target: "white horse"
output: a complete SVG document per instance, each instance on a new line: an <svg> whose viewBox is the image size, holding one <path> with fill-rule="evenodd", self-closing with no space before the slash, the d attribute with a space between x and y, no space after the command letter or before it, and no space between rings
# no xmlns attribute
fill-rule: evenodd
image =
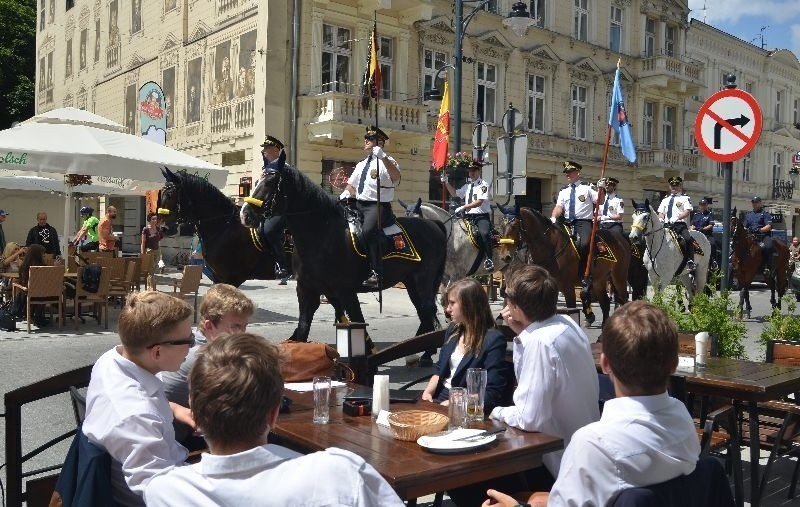
<svg viewBox="0 0 800 507"><path fill-rule="evenodd" d="M711 246L706 236L698 231L691 231L691 236L698 243L705 255L695 255L695 271L693 276L682 264L684 257L679 245L676 241L673 234L668 234L665 226L654 209L649 204L646 199L643 210L634 202L635 211L632 216L633 220L629 236L632 240L644 235L647 249L644 259L644 263L648 270L650 282L654 290L659 291L671 282L673 278L678 278L686 288L690 301L697 292L705 287L707 281L711 251ZM682 271L677 272L680 266Z"/></svg>

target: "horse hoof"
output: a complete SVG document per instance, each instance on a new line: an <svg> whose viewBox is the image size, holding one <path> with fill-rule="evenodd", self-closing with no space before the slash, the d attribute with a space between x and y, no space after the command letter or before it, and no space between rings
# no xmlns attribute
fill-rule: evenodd
<svg viewBox="0 0 800 507"><path fill-rule="evenodd" d="M595 322L595 315L592 313L588 313L585 317L588 324L591 325Z"/></svg>

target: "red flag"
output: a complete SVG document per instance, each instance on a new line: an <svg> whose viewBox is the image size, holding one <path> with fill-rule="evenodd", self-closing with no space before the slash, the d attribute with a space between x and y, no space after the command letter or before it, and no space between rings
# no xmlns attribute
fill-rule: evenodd
<svg viewBox="0 0 800 507"><path fill-rule="evenodd" d="M445 79L443 93L433 146L432 155L432 164L435 170L440 170L446 165L448 152L448 146L450 126L449 99L449 89L447 81Z"/></svg>
<svg viewBox="0 0 800 507"><path fill-rule="evenodd" d="M381 79L380 65L377 59L377 27L375 22L370 38L366 66L362 86L362 91L361 106L364 110L369 108L370 98L377 99L380 93Z"/></svg>

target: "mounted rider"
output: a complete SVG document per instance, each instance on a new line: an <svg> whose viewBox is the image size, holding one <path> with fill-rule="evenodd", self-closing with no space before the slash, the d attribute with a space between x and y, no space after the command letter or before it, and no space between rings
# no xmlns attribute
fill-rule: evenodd
<svg viewBox="0 0 800 507"><path fill-rule="evenodd" d="M707 237L711 246L711 259L717 261L717 248L715 239L713 235L714 220L713 215L708 208L708 201L706 198L702 198L699 202L699 211L694 213L691 224L691 229L699 231Z"/></svg>
<svg viewBox="0 0 800 507"><path fill-rule="evenodd" d="M677 234L683 238L685 254L687 259L686 266L689 272L693 272L695 268L694 255L694 241L688 227L690 214L693 208L689 196L683 193L682 178L678 176L673 176L668 179L670 194L663 198L658 209L659 218L670 228Z"/></svg>
<svg viewBox="0 0 800 507"><path fill-rule="evenodd" d="M283 245L284 241L284 231L286 227L285 218L281 215L276 215L264 220L261 226L261 231L267 247L275 260L275 278L283 281L289 277L290 273L286 267L287 263ZM263 147L261 151L263 162L262 171L266 171L269 164L277 160L284 147L283 143L279 140L271 135L267 135L263 143L259 146Z"/></svg>
<svg viewBox="0 0 800 507"><path fill-rule="evenodd" d="M755 241L759 243L762 249L762 255L764 270L763 275L769 278L774 268L774 263L773 258L774 252L772 237L772 219L770 213L763 209L762 201L759 196L754 196L751 201L753 210L748 212L745 216L743 223L744 228L754 236Z"/></svg>
<svg viewBox="0 0 800 507"><path fill-rule="evenodd" d="M598 198L598 192L591 187L589 183L580 180L581 165L571 161L565 161L563 171L569 183L561 189L557 197L556 205L551 213L551 221L555 224L558 218L563 215L564 221L570 228L570 233L575 239L575 243L579 254L581 271L585 265L591 234L594 215L594 208Z"/></svg>
<svg viewBox="0 0 800 507"><path fill-rule="evenodd" d="M468 180L461 188L456 189L449 183L446 171L442 170L440 179L445 185L450 195L462 198L465 204L455 209L455 215L465 212L465 218L471 222L474 228L480 254L484 257L484 269L491 273L494 269L492 258L492 247L493 243L491 232L492 227L490 213L491 186L482 178L481 169L483 164L478 159L474 159L468 170Z"/></svg>
<svg viewBox="0 0 800 507"><path fill-rule="evenodd" d="M600 210L599 218L601 226L603 229L612 231L624 236L623 225L624 203L623 199L618 194L616 190L619 180L613 177L607 177L601 180L599 184L605 183L605 195Z"/></svg>
<svg viewBox="0 0 800 507"><path fill-rule="evenodd" d="M382 229L396 221L390 205L394 199L394 189L399 184L401 177L399 165L396 160L385 153L383 149L388 138L387 134L377 127L369 126L364 135L364 150L368 153L367 157L356 165L340 198L355 197L357 208L362 213L362 233L368 249L368 258L371 270L369 277L363 282L364 286L376 290L380 285L381 267L380 240L382 242ZM380 185L380 204L378 204L378 185ZM379 206L380 206L380 225L378 221Z"/></svg>

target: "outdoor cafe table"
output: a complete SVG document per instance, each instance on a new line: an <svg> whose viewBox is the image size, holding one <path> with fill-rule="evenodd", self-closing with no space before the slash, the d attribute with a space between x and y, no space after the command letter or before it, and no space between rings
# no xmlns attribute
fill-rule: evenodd
<svg viewBox="0 0 800 507"><path fill-rule="evenodd" d="M708 357L706 366L700 369L679 367L675 374L685 377L686 390L695 394L715 396L734 400L738 411L740 411L740 402L746 402L749 414L751 491L751 505L755 507L760 504L759 460L760 452L758 413L758 403L781 398L789 394L800 391L800 367L716 357ZM601 343L593 343L592 350L598 373L602 371L600 364Z"/></svg>
<svg viewBox="0 0 800 507"><path fill-rule="evenodd" d="M544 454L563 449L563 439L542 433L530 432L509 428L492 444L485 448L466 453L444 455L430 453L413 441L402 441L394 439L389 428L378 426L370 416L353 417L343 414L342 403L348 388L340 387L333 390L331 398L330 423L325 425L312 423L313 393L287 390L283 393L293 401L289 412L280 414L276 427L271 430L271 437L279 444L304 453L315 452L331 447L343 448L360 456L383 476L404 501L489 479L538 467ZM434 403L420 401L413 404L405 403L391 404L390 411L420 409L446 413L447 408ZM470 427L490 429L503 424L488 420L483 422L471 423Z"/></svg>

